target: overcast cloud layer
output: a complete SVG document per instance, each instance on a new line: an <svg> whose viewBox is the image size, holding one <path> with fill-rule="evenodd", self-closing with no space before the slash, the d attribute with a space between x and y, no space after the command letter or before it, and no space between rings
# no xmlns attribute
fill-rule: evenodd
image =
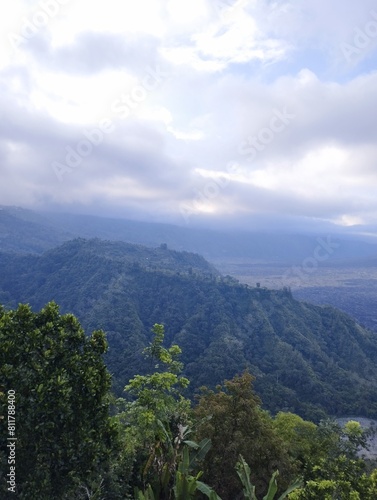
<svg viewBox="0 0 377 500"><path fill-rule="evenodd" d="M259 216L291 220L296 217L345 225L374 223L377 219L377 7L374 1L276 0L191 0L187 3L176 0L109 0L97 3L87 0L9 1L0 21L0 204L71 210L172 221L184 225L204 220L241 222L250 227Z"/></svg>

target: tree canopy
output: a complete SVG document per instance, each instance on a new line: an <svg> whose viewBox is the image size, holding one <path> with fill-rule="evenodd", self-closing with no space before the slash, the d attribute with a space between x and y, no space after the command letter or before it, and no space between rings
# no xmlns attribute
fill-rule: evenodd
<svg viewBox="0 0 377 500"><path fill-rule="evenodd" d="M108 393L110 385L110 377L103 360L107 345L103 331L95 331L87 337L77 320L72 314L61 315L56 303L50 303L38 313L34 313L28 305L20 305L16 310L6 311L0 308L0 378L2 387L15 392L16 422L17 489L18 497L22 499L62 498L77 491L80 486L89 485L105 472L115 429L109 415ZM3 395L1 402L1 414L6 414L6 401ZM2 450L6 449L3 445L7 435L2 433ZM7 467L2 463L1 471L6 471ZM4 478L1 482L1 489L5 486Z"/></svg>

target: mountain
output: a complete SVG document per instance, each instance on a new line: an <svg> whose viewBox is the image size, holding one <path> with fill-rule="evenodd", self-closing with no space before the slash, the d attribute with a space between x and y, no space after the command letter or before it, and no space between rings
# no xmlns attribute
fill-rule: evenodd
<svg viewBox="0 0 377 500"><path fill-rule="evenodd" d="M34 253L39 254L49 249L59 245L65 241L72 239L73 235L64 232L64 230L56 229L49 220L31 211L16 207L8 207L0 206L0 251L23 253Z"/></svg>
<svg viewBox="0 0 377 500"><path fill-rule="evenodd" d="M282 409L296 412L316 421L327 413L340 416L354 414L371 417L377 417L377 339L373 334L359 326L347 315L330 307L321 307L296 301L288 289L277 291L243 285L229 277L223 277L199 255L171 250L164 245L155 249L118 242L76 239L39 255L0 254L0 302L9 307L16 307L19 302L28 302L37 310L53 299L61 306L62 312L73 312L87 331L102 328L106 331L110 347L106 360L114 379L114 389L119 395L130 377L137 373L144 373L151 368L140 353L151 339L151 328L155 322L166 325L166 342L177 342L183 350L182 360L185 364L185 372L191 381L191 393L204 384L212 387L247 368L257 377L255 386L267 408L274 412Z"/></svg>
<svg viewBox="0 0 377 500"><path fill-rule="evenodd" d="M154 223L76 214L40 213L15 207L0 206L0 251L15 251L21 253L31 252L39 254L75 237L98 238L115 241L122 241L154 247L164 243L175 250L199 253L209 260L228 260L244 258L258 262L302 263L305 259L312 258L319 244L321 255L331 245L325 261L330 262L346 259L358 259L377 255L377 245L346 235L322 235L282 233L269 233L268 226L264 232L218 231L168 224Z"/></svg>

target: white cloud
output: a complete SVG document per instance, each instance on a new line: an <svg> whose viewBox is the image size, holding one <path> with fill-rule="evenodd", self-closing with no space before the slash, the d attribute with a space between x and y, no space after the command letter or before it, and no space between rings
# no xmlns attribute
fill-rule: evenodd
<svg viewBox="0 0 377 500"><path fill-rule="evenodd" d="M357 4L319 1L252 1L218 2L195 0L185 7L174 1L143 0L136 2L109 0L105 4L79 0L67 2L49 22L16 50L9 45L8 32L21 32L24 16L32 20L39 4L17 0L9 6L8 21L0 20L0 38L7 41L7 49L0 49L0 108L3 112L0 127L0 195L2 203L34 205L42 203L129 206L162 217L173 212L180 223L182 203L196 214L239 217L260 212L315 217L343 224L373 221L377 215L375 196L377 185L375 140L377 129L374 110L377 96L377 67L370 56L375 50L374 38L348 73L347 65L339 62L339 48L342 43L353 43L355 28L364 29L374 7L369 0ZM60 183L51 167L54 161L64 162L67 147L76 148L85 130L96 128L104 118L111 120L113 127L72 172ZM156 73L156 85L147 87L145 77L151 70ZM230 163L238 165L232 170L228 168ZM122 105L127 112L117 112Z"/></svg>

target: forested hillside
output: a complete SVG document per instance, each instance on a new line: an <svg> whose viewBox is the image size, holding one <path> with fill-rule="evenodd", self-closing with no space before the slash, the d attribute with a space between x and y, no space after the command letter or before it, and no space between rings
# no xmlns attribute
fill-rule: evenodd
<svg viewBox="0 0 377 500"><path fill-rule="evenodd" d="M35 314L28 305L21 304L17 309L6 311L0 306L0 414L9 416L0 429L0 498L75 500L95 499L112 500L185 500L207 497L211 500L264 499L318 500L341 499L375 500L377 492L377 473L375 462L360 457L360 450L364 450L369 435L357 421L346 421L342 427L332 419L323 420L317 425L289 412L279 412L275 417L262 409L260 399L253 390L254 377L246 371L212 390L203 388L195 405L182 394L190 382L182 373L181 350L178 344L166 346L163 324L154 324L150 343L142 352L150 367L147 375L135 374L125 388L125 397L116 399L109 393L110 375L104 364L103 355L108 348L104 332L95 331L86 335L73 314L61 315L57 305L52 302Z"/></svg>
<svg viewBox="0 0 377 500"><path fill-rule="evenodd" d="M97 241L73 240L40 256L0 255L0 303L13 308L20 302L27 302L37 310L52 299L61 306L62 312L73 312L87 330L102 328L106 332L110 348L106 360L114 381L114 389L120 395L124 386L135 373L144 373L148 367L141 353L150 339L151 326L156 322L166 324L166 342L177 342L182 348L186 374L191 381L189 394L202 385L214 386L248 368L256 377L255 386L266 407L274 412L282 409L296 412L316 421L326 413L334 415L354 414L377 417L377 341L373 334L363 329L346 315L332 308L315 306L293 300L289 290L274 291L242 285L227 277L223 277L199 255L172 251L164 246L155 250L130 244Z"/></svg>

